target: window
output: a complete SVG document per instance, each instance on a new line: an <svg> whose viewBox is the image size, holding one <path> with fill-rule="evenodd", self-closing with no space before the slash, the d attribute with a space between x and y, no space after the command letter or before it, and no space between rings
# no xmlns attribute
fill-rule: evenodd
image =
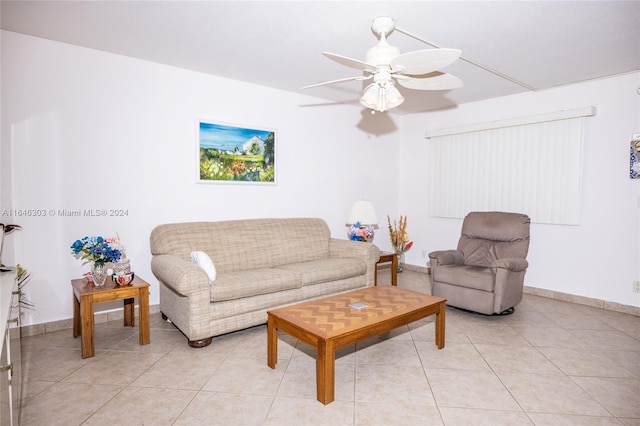
<svg viewBox="0 0 640 426"><path fill-rule="evenodd" d="M581 203L582 151L585 116L595 115L595 107L581 109L453 129L430 132L426 135L429 140L429 212L430 216L461 218L471 211L488 211L492 210L518 212L528 214L533 222L576 225L580 223Z"/></svg>

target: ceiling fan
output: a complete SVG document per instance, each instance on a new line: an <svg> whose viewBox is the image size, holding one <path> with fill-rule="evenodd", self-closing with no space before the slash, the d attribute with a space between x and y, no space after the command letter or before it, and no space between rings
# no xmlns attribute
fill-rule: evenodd
<svg viewBox="0 0 640 426"><path fill-rule="evenodd" d="M367 108L382 112L398 106L404 102L404 98L395 86L395 80L402 86L409 89L424 90L444 90L462 87L462 81L453 75L437 71L456 61L461 55L461 50L442 48L414 51L401 54L397 47L389 45L387 38L396 27L392 17L378 17L373 20L371 27L374 33L378 34L379 40L378 44L367 51L365 62L328 52L322 52L326 57L340 64L348 67L362 70L364 75L339 79L311 85L303 87L303 89L343 82L373 80L364 90L360 103Z"/></svg>

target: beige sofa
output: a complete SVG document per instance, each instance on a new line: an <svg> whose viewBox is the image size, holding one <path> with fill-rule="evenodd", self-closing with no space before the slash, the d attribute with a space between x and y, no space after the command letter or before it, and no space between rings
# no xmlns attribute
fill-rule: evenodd
<svg viewBox="0 0 640 426"><path fill-rule="evenodd" d="M374 244L332 238L325 220L314 218L284 218L280 219L254 219L227 221L162 224L151 230L150 245L152 255L151 268L160 285L160 309L164 317L168 318L186 335L189 345L199 348L210 344L214 336L266 323L268 310L312 299L373 285L375 267L381 253ZM215 266L216 278L211 282L204 269L192 262L189 257L193 251L201 251L207 254Z"/></svg>

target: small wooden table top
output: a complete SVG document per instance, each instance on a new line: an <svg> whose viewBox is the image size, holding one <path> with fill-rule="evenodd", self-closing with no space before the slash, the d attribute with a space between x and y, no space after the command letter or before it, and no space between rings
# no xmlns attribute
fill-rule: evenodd
<svg viewBox="0 0 640 426"><path fill-rule="evenodd" d="M149 305L149 284L136 275L133 281L127 285L116 286L109 277L103 286L96 286L85 278L72 280L74 314L73 337L81 336L82 358L95 356L94 307L95 303L119 300L124 300L124 326L135 326L135 319L134 298L138 297L139 309L139 342L141 346L150 342Z"/></svg>
<svg viewBox="0 0 640 426"><path fill-rule="evenodd" d="M367 339L434 314L436 315L435 339L438 349L444 348L446 299L392 286L375 286L269 311L268 316L268 366L274 369L277 361L277 330L281 330L299 339L317 349L316 373L317 399L326 405L334 400L335 349ZM353 307L353 303L361 303L367 306L360 309Z"/></svg>

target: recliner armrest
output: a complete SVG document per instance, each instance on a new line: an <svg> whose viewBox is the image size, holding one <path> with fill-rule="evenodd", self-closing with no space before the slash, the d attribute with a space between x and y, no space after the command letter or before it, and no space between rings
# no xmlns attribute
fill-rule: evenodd
<svg viewBox="0 0 640 426"><path fill-rule="evenodd" d="M459 250L454 249L450 250L446 250L436 251L429 253L429 257L431 261L431 267L443 265L458 264L464 264L464 254Z"/></svg>
<svg viewBox="0 0 640 426"><path fill-rule="evenodd" d="M513 272L521 272L525 271L528 267L528 260L521 258L502 258L504 259L499 259L493 262L491 266L493 268L498 268L507 269Z"/></svg>

